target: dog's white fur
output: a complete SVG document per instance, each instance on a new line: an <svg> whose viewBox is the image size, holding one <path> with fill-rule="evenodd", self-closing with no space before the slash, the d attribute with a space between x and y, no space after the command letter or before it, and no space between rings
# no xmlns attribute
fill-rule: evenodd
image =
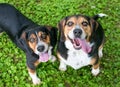
<svg viewBox="0 0 120 87"><path fill-rule="evenodd" d="M92 69L91 73L95 76L97 76L100 72L99 66L97 69L92 68Z"/></svg>
<svg viewBox="0 0 120 87"><path fill-rule="evenodd" d="M102 17L109 16L103 13L98 14L99 17Z"/></svg>
<svg viewBox="0 0 120 87"><path fill-rule="evenodd" d="M29 72L29 74L32 79L33 84L36 85L41 83L40 79L37 77L36 72L34 73Z"/></svg>
<svg viewBox="0 0 120 87"><path fill-rule="evenodd" d="M100 48L98 52L99 57L100 59L103 55L102 51L103 49L104 48Z"/></svg>
<svg viewBox="0 0 120 87"><path fill-rule="evenodd" d="M74 69L78 69L84 66L86 66L90 64L91 58L92 57L89 57L87 53L85 53L82 49L78 50L75 49L72 44L70 40L66 40L65 43L66 48L69 49L68 52L68 57L66 61L65 59L61 57L60 60L61 58L59 69L64 71L65 69L66 71L66 65L68 65L74 68Z"/></svg>
<svg viewBox="0 0 120 87"><path fill-rule="evenodd" d="M78 69L84 66L90 65L91 61L91 58L93 57L89 57L87 53L86 54L83 50L79 49L81 50L75 50L75 49L72 44L69 40L66 40L65 43L66 48L69 49L68 54L67 60L63 58L60 56L59 55L60 59L60 63L59 70L64 71L68 70L67 69L67 65L68 65L74 68L74 69ZM99 67L96 69L92 68L92 70L91 71L94 76L98 75L100 71ZM103 54L102 53L102 47L99 51L99 53L98 53L101 58ZM92 44L88 44L91 46L95 43L90 43Z"/></svg>

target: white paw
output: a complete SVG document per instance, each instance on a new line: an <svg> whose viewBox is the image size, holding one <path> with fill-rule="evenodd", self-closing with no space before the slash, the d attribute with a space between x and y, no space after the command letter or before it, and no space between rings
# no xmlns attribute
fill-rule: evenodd
<svg viewBox="0 0 120 87"><path fill-rule="evenodd" d="M55 62L56 61L56 57L52 55L51 54L51 59L50 57L51 62Z"/></svg>
<svg viewBox="0 0 120 87"><path fill-rule="evenodd" d="M59 70L64 71L68 70L67 69L66 65L61 59L60 62Z"/></svg>
<svg viewBox="0 0 120 87"><path fill-rule="evenodd" d="M68 70L67 69L66 67L59 67L59 70L64 71Z"/></svg>
<svg viewBox="0 0 120 87"><path fill-rule="evenodd" d="M68 70L67 69L66 64L65 64L62 62L60 62L59 70L64 71Z"/></svg>
<svg viewBox="0 0 120 87"><path fill-rule="evenodd" d="M40 84L41 82L39 78L37 77L33 79L32 80L34 85Z"/></svg>
<svg viewBox="0 0 120 87"><path fill-rule="evenodd" d="M99 66L97 69L92 68L92 71L91 71L94 76L97 76L100 72Z"/></svg>
<svg viewBox="0 0 120 87"><path fill-rule="evenodd" d="M36 85L41 83L40 79L37 77L36 72L34 73L29 72L29 74L32 79L33 84Z"/></svg>

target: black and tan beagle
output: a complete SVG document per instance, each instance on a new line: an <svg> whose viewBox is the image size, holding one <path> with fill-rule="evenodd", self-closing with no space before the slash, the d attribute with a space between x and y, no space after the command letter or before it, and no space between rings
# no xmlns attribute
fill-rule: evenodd
<svg viewBox="0 0 120 87"><path fill-rule="evenodd" d="M104 41L105 35L104 37L104 32L102 26L98 23L97 19L100 17L107 16L104 14L99 14L92 17L91 17L83 15L75 15L66 17L59 22L58 24L58 28L60 32L59 33L59 37L57 51L57 55L60 60L60 64L59 69L64 71L67 70L66 64L67 65L68 65L75 69L78 69L84 66L90 65L94 66L92 68L92 74L96 76L100 71L99 68L100 61L99 63L100 57L104 56L103 55L102 52Z"/></svg>
<svg viewBox="0 0 120 87"><path fill-rule="evenodd" d="M4 4L0 4L0 32L5 31L9 36L14 43L26 53L26 61L28 69L28 71L31 77L34 84L38 84L40 83L40 79L37 77L36 72L35 70L37 65L41 62L46 62L51 59L52 59L53 62L55 59L55 57L51 54L53 54L53 50L56 44L57 38L57 29L54 27L45 26L41 26L35 23L31 20L26 17L21 13L14 7L8 4L2 3Z"/></svg>

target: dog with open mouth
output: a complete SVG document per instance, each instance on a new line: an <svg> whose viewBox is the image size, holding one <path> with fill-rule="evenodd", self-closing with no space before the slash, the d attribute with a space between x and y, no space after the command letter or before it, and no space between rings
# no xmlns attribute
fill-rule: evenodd
<svg viewBox="0 0 120 87"><path fill-rule="evenodd" d="M53 51L55 47L57 40L57 29L55 27L45 26L39 25L35 23L31 20L26 17L16 9L16 8L9 4L2 3L1 5L0 3L0 32L6 32L10 38L16 45L17 46L23 50L26 54L26 61L28 69L29 74L31 77L34 85L35 84L40 84L40 79L37 77L36 72L36 68L39 63L43 62L47 62L49 60L55 61L55 56L53 56Z"/></svg>
<svg viewBox="0 0 120 87"><path fill-rule="evenodd" d="M58 24L59 35L58 42L57 51L57 55L60 61L60 64L59 69L63 71L67 70L67 65L70 66L75 69L78 69L84 66L91 65L92 65L92 71L91 71L94 76L98 75L100 71L99 67L100 63L100 57L104 56L103 55L102 51L104 43L105 35L104 36L104 31L102 27L98 21L96 20L99 18L104 16L108 16L105 14L101 14L103 13L96 15L92 17L87 16L83 15L76 15L68 16L62 19Z"/></svg>

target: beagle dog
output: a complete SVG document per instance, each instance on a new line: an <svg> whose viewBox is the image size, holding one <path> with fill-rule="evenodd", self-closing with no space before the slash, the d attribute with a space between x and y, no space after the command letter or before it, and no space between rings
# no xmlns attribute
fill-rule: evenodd
<svg viewBox="0 0 120 87"><path fill-rule="evenodd" d="M35 23L31 20L26 17L14 7L12 5L4 3L0 4L0 32L6 32L10 38L16 45L17 46L23 50L26 54L26 61L28 69L29 75L31 76L33 83L34 84L38 84L40 83L40 79L37 77L36 72L36 68L39 63L43 62L47 62L49 60L55 61L55 57L53 55L53 51L57 41L57 29L55 27L45 26L41 26Z"/></svg>
<svg viewBox="0 0 120 87"><path fill-rule="evenodd" d="M60 64L59 69L63 71L67 70L67 65L70 66L75 69L78 69L84 66L91 65L92 65L92 71L91 71L94 76L98 75L98 74L100 71L99 67L100 63L99 61L101 56L103 56L102 52L104 41L105 36L104 33L103 29L99 22L96 20L100 17L106 16L106 15L101 13L101 14L96 15L93 17L91 17L83 15L76 15L68 16L62 19L58 24L59 34L57 50L57 55L60 60Z"/></svg>

